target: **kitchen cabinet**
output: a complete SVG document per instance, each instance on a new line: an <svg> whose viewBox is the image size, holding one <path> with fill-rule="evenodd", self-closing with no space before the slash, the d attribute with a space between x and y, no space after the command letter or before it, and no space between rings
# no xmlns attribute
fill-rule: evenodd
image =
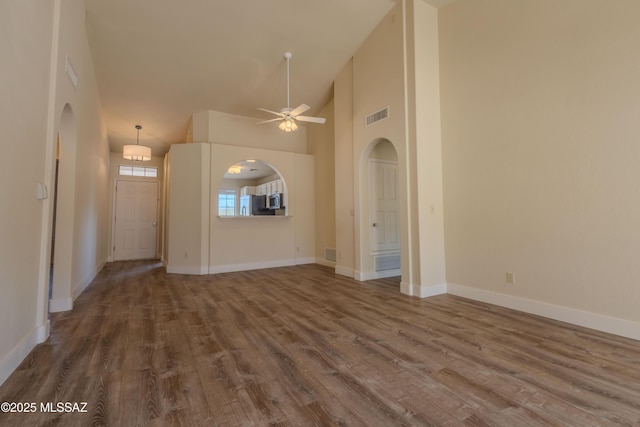
<svg viewBox="0 0 640 427"><path fill-rule="evenodd" d="M256 187L254 186L242 186L240 190L240 194L241 198L242 196L255 195L256 193Z"/></svg>
<svg viewBox="0 0 640 427"><path fill-rule="evenodd" d="M282 179L277 179L279 180L272 181L258 185L254 187L245 187L248 188L254 188L254 193L250 193L248 194L263 195L269 195L277 193L284 193L284 187Z"/></svg>

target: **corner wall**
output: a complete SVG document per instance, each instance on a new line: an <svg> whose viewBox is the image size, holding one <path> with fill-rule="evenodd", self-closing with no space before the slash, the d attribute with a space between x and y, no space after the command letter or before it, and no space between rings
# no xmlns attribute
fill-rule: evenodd
<svg viewBox="0 0 640 427"><path fill-rule="evenodd" d="M324 125L310 125L307 132L309 153L313 155L315 160L315 203L316 207L315 236L315 257L317 263L335 267L335 263L325 259L325 248L336 248L335 195L335 146L334 113L334 103L332 99L317 115L328 119Z"/></svg>

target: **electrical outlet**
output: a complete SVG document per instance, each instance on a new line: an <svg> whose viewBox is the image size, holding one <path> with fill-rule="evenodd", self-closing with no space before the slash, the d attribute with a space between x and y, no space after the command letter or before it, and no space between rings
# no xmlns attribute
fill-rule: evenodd
<svg viewBox="0 0 640 427"><path fill-rule="evenodd" d="M509 284L515 284L515 274L512 272L507 272L506 275L506 283Z"/></svg>

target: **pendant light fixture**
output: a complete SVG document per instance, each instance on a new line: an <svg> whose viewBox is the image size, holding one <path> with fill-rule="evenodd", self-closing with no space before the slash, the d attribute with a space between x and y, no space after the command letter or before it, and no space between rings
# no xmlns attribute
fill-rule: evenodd
<svg viewBox="0 0 640 427"><path fill-rule="evenodd" d="M151 160L151 148L145 146L139 145L139 137L140 131L142 128L141 124L134 127L137 129L137 140L136 145L125 145L123 148L123 158L130 160L139 161L147 161Z"/></svg>

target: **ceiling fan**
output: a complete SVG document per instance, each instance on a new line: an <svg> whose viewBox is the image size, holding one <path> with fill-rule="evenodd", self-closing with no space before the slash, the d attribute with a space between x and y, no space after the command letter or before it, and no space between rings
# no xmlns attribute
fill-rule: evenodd
<svg viewBox="0 0 640 427"><path fill-rule="evenodd" d="M292 56L291 52L285 52L284 55L287 65L287 107L283 108L278 112L262 108L257 109L279 116L276 118L257 123L260 124L281 121L279 128L286 132L290 132L294 131L298 128L296 121L324 124L326 120L325 118L306 116L302 116L301 114L310 109L310 105L302 104L293 109L290 106L290 95L289 72L289 63Z"/></svg>

